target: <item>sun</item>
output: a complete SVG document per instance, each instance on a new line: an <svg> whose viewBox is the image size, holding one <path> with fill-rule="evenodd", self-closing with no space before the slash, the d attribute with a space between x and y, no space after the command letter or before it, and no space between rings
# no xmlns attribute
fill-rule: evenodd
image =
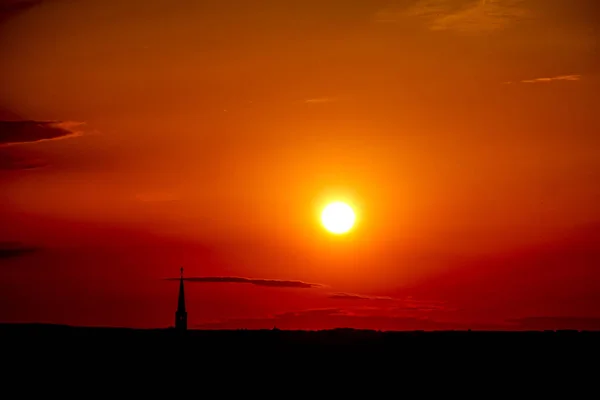
<svg viewBox="0 0 600 400"><path fill-rule="evenodd" d="M334 234L343 234L348 232L353 227L356 218L353 209L348 204L341 202L334 202L327 205L323 210L321 216L321 220L324 227L330 232Z"/></svg>

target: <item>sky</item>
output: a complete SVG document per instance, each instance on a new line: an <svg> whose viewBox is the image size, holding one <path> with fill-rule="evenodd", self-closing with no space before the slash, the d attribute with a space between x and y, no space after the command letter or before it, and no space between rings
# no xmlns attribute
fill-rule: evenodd
<svg viewBox="0 0 600 400"><path fill-rule="evenodd" d="M177 302L179 267L185 267L188 322L190 328L251 328L320 329L339 327L378 329L600 329L600 4L595 0L229 0L196 1L188 0L0 0L0 321L150 328L172 326ZM329 201L346 201L357 213L356 225L348 235L333 236L320 225L319 212Z"/></svg>

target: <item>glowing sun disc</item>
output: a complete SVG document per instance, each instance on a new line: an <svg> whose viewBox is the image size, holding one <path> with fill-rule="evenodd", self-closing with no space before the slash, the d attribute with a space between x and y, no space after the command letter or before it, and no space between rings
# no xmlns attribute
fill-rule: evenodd
<svg viewBox="0 0 600 400"><path fill-rule="evenodd" d="M353 226L355 222L355 214L351 207L347 204L342 202L335 202L327 205L323 210L321 216L321 220L324 227L330 232L336 234L340 234L347 233Z"/></svg>

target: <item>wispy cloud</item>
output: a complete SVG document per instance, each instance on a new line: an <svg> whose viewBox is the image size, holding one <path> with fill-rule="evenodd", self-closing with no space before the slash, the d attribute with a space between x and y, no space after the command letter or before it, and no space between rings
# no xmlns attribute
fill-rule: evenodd
<svg viewBox="0 0 600 400"><path fill-rule="evenodd" d="M443 15L456 11L460 9L460 1L452 0L417 0L412 6L405 10L403 14L407 16L433 18L438 18Z"/></svg>
<svg viewBox="0 0 600 400"><path fill-rule="evenodd" d="M429 29L436 31L453 31L465 33L481 33L497 31L503 29L527 16L528 12L524 7L524 0L419 0L409 8L399 9L390 9L382 10L376 14L376 22L396 22L408 18L420 18Z"/></svg>
<svg viewBox="0 0 600 400"><path fill-rule="evenodd" d="M553 77L549 77L530 79L523 80L515 82L511 81L504 82L502 83L508 85L516 83L547 83L559 81L580 81L582 78L582 76L577 74L570 75L562 75Z"/></svg>
<svg viewBox="0 0 600 400"><path fill-rule="evenodd" d="M183 279L185 281L203 283L227 283L250 284L258 286L289 288L315 288L324 287L324 285L315 283L309 283L300 281L292 280L264 279L260 279L241 277L188 277ZM181 278L166 278L166 280L178 280Z"/></svg>
<svg viewBox="0 0 600 400"><path fill-rule="evenodd" d="M359 301L363 300L368 301L382 301L391 303L391 307L387 309L390 311L451 311L455 310L448 307L446 303L440 301L418 300L411 297L401 298L396 298L388 296L380 296L340 292L336 293L331 293L328 297L332 299L341 300Z"/></svg>
<svg viewBox="0 0 600 400"><path fill-rule="evenodd" d="M80 136L84 133L80 127L85 123L70 121L41 121L22 120L18 121L0 121L0 146L14 145L69 138Z"/></svg>
<svg viewBox="0 0 600 400"><path fill-rule="evenodd" d="M344 293L338 292L340 293L333 293L329 295L329 298L335 299L346 300L373 300L390 301L394 301L393 297L383 296L376 296L364 295L352 293Z"/></svg>
<svg viewBox="0 0 600 400"><path fill-rule="evenodd" d="M441 301L425 300L420 300L409 297L402 299L398 299L398 305L394 309L397 311L415 311L422 312L445 311L457 311L457 309L448 305L446 302Z"/></svg>
<svg viewBox="0 0 600 400"><path fill-rule="evenodd" d="M318 97L320 98L316 98L306 99L304 102L307 104L321 104L335 102L336 100L336 98L330 97Z"/></svg>
<svg viewBox="0 0 600 400"><path fill-rule="evenodd" d="M581 80L581 75L561 75L563 76L559 76L547 78L539 78L527 80L523 80L520 82L525 83L544 83L556 81L577 81Z"/></svg>

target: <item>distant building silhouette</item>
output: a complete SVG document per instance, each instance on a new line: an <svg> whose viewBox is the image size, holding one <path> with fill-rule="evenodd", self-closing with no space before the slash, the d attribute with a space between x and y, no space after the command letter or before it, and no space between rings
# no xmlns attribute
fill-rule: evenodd
<svg viewBox="0 0 600 400"><path fill-rule="evenodd" d="M179 331L187 331L187 315L185 303L184 287L183 276L183 268L181 268L180 284L178 300L178 305L177 310L175 314L175 328Z"/></svg>

